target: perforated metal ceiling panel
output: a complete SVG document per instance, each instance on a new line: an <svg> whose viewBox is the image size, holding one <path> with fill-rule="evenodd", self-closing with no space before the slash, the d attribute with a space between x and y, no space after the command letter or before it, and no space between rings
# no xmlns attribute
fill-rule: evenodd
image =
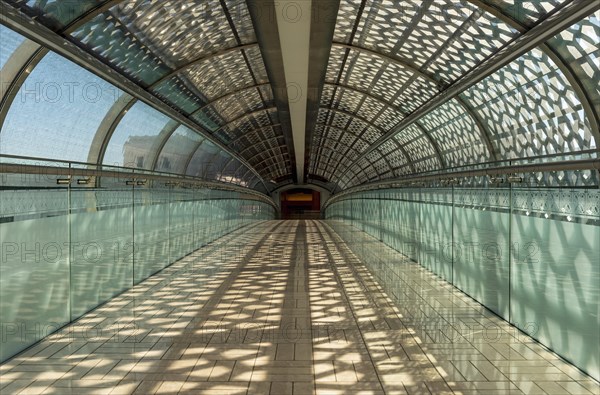
<svg viewBox="0 0 600 395"><path fill-rule="evenodd" d="M589 7L593 2L582 0L341 0L327 63L323 60L324 81L312 108L306 163L308 178L344 189L366 182L493 161L556 155L598 152L600 113L600 7L577 18L495 68L487 64L513 48L525 34L542 34L573 9ZM101 162L124 161L125 141L137 143L134 161L139 167L223 180L253 187L273 179L283 185L292 181L298 159L290 149L286 113L271 78L276 80L261 48L265 48L246 0L101 0L61 1L3 0L94 56L191 123L166 118L143 106L139 97L123 92L116 103L103 102L103 106L76 105L72 108L96 108L103 113L90 116L79 141L77 159ZM1 82L13 86L53 70L49 65L56 55L23 38L3 45L2 63L9 63L11 80ZM20 109L13 97L3 98L0 119L3 123L3 141L19 141ZM463 83L485 66L489 71L463 87ZM65 60L54 60L54 68L76 69ZM74 146L75 133L64 133L64 146ZM58 152L38 154L52 159L64 155Z"/></svg>
<svg viewBox="0 0 600 395"><path fill-rule="evenodd" d="M596 149L597 124L590 121L598 112L598 16L590 16L541 47L527 53L452 99L441 104L404 127L396 126L430 100L440 97L446 89L471 72L518 37L554 13L578 5L570 1L497 1L416 0L410 1L380 0L342 0L336 26L321 102L320 123L340 129L316 127L313 150L331 141L340 141L353 150L342 147L330 148L347 153L341 158L331 155L311 155L311 170L315 175L337 183L341 189L361 184L364 179L375 180L490 161ZM366 124L363 131L351 131L350 125L356 121Z"/></svg>

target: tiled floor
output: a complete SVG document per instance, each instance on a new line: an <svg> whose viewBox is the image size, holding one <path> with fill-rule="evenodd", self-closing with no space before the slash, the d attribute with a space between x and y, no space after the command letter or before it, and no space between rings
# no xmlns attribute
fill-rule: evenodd
<svg viewBox="0 0 600 395"><path fill-rule="evenodd" d="M448 287L437 293L427 286L434 278L412 263L404 266L402 276L413 292L409 303L394 305L360 261L326 224L316 221L265 222L248 233L236 232L208 246L97 309L0 367L0 393L113 394L191 393L208 394L446 394L599 394L598 384L489 313L461 293ZM468 332L456 327L453 320L444 327L427 325L432 306L441 306L436 313L475 323ZM495 330L493 339L488 335L491 325Z"/></svg>

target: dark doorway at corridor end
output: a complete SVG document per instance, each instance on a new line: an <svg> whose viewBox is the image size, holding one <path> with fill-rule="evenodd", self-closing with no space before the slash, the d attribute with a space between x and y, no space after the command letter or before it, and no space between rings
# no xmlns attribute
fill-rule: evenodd
<svg viewBox="0 0 600 395"><path fill-rule="evenodd" d="M310 189L295 188L281 193L281 207L282 219L319 219L321 216L320 207L321 205L320 192Z"/></svg>

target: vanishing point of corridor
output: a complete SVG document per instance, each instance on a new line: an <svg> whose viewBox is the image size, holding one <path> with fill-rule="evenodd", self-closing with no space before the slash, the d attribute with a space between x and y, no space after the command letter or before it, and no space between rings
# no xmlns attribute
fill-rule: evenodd
<svg viewBox="0 0 600 395"><path fill-rule="evenodd" d="M345 244L329 224L321 221L269 221L233 232L195 252L96 309L2 365L0 393L113 394L193 393L208 394L543 394L595 394L600 390L596 383L456 289L388 247L359 231L354 245ZM377 249L379 260L396 268L387 276L394 276L403 291L392 300L351 249L356 247Z"/></svg>

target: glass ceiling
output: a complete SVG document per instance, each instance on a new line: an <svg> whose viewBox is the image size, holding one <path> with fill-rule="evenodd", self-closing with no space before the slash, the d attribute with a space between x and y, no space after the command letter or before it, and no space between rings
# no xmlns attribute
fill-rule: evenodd
<svg viewBox="0 0 600 395"><path fill-rule="evenodd" d="M445 0L377 1L341 0L317 123L311 150L310 173L330 181L343 189L366 182L399 177L403 175L498 160L597 150L598 129L593 129L590 117L597 117L600 112L599 102L600 13L595 13L542 46L534 49L469 89L426 114L388 139L380 139L428 100L439 94L484 60L568 1L467 1Z"/></svg>
<svg viewBox="0 0 600 395"><path fill-rule="evenodd" d="M594 13L402 128L396 127L406 118L516 38L563 6L575 6L571 0L341 0L315 126L309 142L308 176L343 189L367 182L491 161L598 150L600 102L600 12ZM0 154L116 165L190 175L262 189L263 183L275 180L288 184L294 172L274 94L245 0L102 0L68 1L0 0L13 6L90 53L186 117L191 124L183 125L76 65L1 25L0 72L2 91Z"/></svg>
<svg viewBox="0 0 600 395"><path fill-rule="evenodd" d="M82 99L77 108L78 115L86 117L84 125L79 125L74 114L42 128L44 118L66 113L59 103L41 103L19 91L25 100L14 99L9 116L3 121L1 153L44 158L57 158L86 162L91 157L100 163L185 174L209 174L189 167L197 166L201 141L210 136L232 152L248 152L247 156L240 156L247 162L252 161L256 173L224 151L221 166L207 177L246 186L255 185L262 180L291 176L291 164L274 105L273 95L245 1L215 0L175 1L115 0L109 1L6 1L89 52L181 113L198 126L196 130L184 129L184 125L170 125L170 118L127 95L123 105L121 97L95 104ZM87 72L50 51L46 57L51 57L58 66L49 68L45 59L38 63L33 73L25 79L25 87L43 80L54 81L58 69L81 86L89 83L90 77L81 75ZM268 126L276 134L270 142L267 157L257 161L241 136ZM18 146L19 139L35 132L43 140L54 139L50 129L62 129L70 135L60 137L60 147L42 144L36 149ZM7 62L11 53L18 52L19 35L2 26L2 63ZM101 92L110 91L110 84L102 82ZM76 123L86 131L73 130L69 123ZM105 146L98 149L91 141L104 141ZM33 119L23 119L26 113L37 113ZM13 59L22 66L26 64L26 59ZM65 152L71 146L79 147L74 151ZM235 141L236 148L227 147Z"/></svg>

